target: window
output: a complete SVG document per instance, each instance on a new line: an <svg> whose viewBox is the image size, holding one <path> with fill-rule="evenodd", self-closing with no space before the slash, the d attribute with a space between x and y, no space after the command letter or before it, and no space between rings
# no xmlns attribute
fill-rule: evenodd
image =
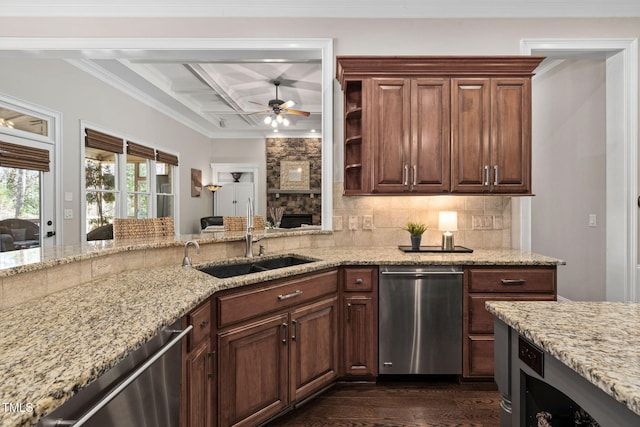
<svg viewBox="0 0 640 427"><path fill-rule="evenodd" d="M85 128L85 184L86 194L85 225L87 233L87 240L101 240L113 238L112 228L113 218L130 218L175 217L174 203L175 197L173 179L175 166L178 166L177 156L160 152L148 146L129 141L123 138Z"/></svg>
<svg viewBox="0 0 640 427"><path fill-rule="evenodd" d="M0 94L0 251L4 252L55 244L57 220L55 216L56 184L57 177L54 173L57 134L55 125L60 116L37 106Z"/></svg>

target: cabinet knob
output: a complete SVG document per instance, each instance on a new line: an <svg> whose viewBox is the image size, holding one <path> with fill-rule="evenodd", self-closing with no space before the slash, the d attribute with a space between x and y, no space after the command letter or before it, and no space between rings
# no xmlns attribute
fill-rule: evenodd
<svg viewBox="0 0 640 427"><path fill-rule="evenodd" d="M209 324L209 321L202 321L200 324L200 328L202 329L206 328Z"/></svg>
<svg viewBox="0 0 640 427"><path fill-rule="evenodd" d="M363 279L361 278L357 278L355 281L356 284L361 284L363 283Z"/></svg>

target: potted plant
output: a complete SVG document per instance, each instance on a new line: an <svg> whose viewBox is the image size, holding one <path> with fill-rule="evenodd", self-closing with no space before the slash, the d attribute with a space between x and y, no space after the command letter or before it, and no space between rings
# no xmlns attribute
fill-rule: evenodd
<svg viewBox="0 0 640 427"><path fill-rule="evenodd" d="M428 229L428 225L420 223L412 222L408 222L403 229L409 232L411 239L411 245L413 251L419 250L422 236L424 232Z"/></svg>

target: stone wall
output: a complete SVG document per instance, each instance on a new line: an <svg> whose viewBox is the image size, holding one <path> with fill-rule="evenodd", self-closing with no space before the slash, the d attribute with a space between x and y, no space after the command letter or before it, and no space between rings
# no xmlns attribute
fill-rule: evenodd
<svg viewBox="0 0 640 427"><path fill-rule="evenodd" d="M283 192L275 194L268 190L280 189L281 161L309 161L309 189L314 190L321 190L321 182L322 139L318 138L267 138L266 142L267 182L267 216L270 207L285 207L285 214L312 214L313 224L318 226L321 222L321 194L311 194L302 192L288 195Z"/></svg>

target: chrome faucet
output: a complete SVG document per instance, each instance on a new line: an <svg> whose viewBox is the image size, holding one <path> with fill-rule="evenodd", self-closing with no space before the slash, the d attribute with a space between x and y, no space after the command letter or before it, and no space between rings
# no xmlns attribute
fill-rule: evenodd
<svg viewBox="0 0 640 427"><path fill-rule="evenodd" d="M190 257L189 256L188 250L190 245L193 245L196 249L196 254L200 254L200 249L199 245L196 241L192 240L190 240L185 243L185 254L183 260L182 267L187 267L192 265L192 261Z"/></svg>
<svg viewBox="0 0 640 427"><path fill-rule="evenodd" d="M247 207L247 216L246 220L247 226L245 237L245 256L249 258L253 258L253 243L258 241L262 239L262 237L254 239L253 234L254 226L253 221L254 217L253 212L253 207L251 198L249 197Z"/></svg>

